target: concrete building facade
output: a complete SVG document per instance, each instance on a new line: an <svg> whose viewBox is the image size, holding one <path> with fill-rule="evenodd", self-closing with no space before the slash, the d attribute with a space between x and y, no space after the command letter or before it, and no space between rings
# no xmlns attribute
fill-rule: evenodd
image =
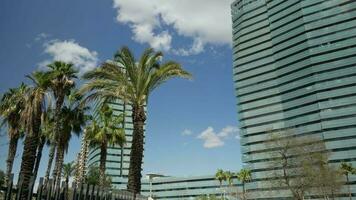
<svg viewBox="0 0 356 200"><path fill-rule="evenodd" d="M233 179L233 183L230 185L225 181L223 181L221 187L219 181L215 179L215 176L192 176L190 177L161 177L153 178L151 184L148 179L143 179L142 184L142 194L149 197L152 194L153 199L168 200L193 200L199 197L212 195L218 197L225 197L225 199L237 199L237 197L241 195L241 185L237 182L236 177Z"/></svg>

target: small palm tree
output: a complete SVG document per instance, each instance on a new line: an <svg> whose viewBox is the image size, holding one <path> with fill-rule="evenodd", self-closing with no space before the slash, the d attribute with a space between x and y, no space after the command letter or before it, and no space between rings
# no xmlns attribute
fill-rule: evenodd
<svg viewBox="0 0 356 200"><path fill-rule="evenodd" d="M222 182L226 180L226 176L225 172L221 169L218 169L215 175L215 179L216 179L218 180L220 185L220 189L222 189ZM223 194L222 192L221 195L221 199L223 195Z"/></svg>
<svg viewBox="0 0 356 200"><path fill-rule="evenodd" d="M215 180L216 178L219 182L221 188L222 185L222 182L226 180L226 177L224 171L222 169L218 169L215 175Z"/></svg>
<svg viewBox="0 0 356 200"><path fill-rule="evenodd" d="M85 182L90 185L100 185L99 180L102 179L101 174L100 176L100 171L99 167L94 165L89 168L88 172L85 177ZM112 181L110 176L106 176L104 186L106 188L111 188L112 186Z"/></svg>
<svg viewBox="0 0 356 200"><path fill-rule="evenodd" d="M76 166L75 166L74 162L69 162L71 163L67 163L63 164L62 172L62 176L65 180L65 191L66 199L68 199L69 193L69 181L70 177L72 177L74 175Z"/></svg>
<svg viewBox="0 0 356 200"><path fill-rule="evenodd" d="M87 129L87 139L90 143L90 146L100 147L100 163L99 167L100 173L100 185L103 186L105 185L106 177L105 170L106 172L106 165L107 149L108 145L118 145L122 147L126 141L125 137L125 133L123 128L119 128L118 125L122 124L123 120L123 115L117 116L119 117L114 116L113 111L105 102L101 107L98 114L98 121L94 120L91 125Z"/></svg>
<svg viewBox="0 0 356 200"><path fill-rule="evenodd" d="M26 85L22 83L18 88L11 89L5 93L0 101L0 115L3 119L3 123L1 125L7 124L8 129L9 145L8 149L7 166L5 179L5 183L7 183L12 172L13 164L16 154L18 141L22 134L20 120L21 113L24 109L25 105L25 100L24 96L28 89Z"/></svg>
<svg viewBox="0 0 356 200"><path fill-rule="evenodd" d="M347 182L348 184L349 182L349 175L351 174L355 174L355 168L353 168L352 164L348 163L342 162L340 168L341 171L343 175L345 175ZM348 185L348 191L350 200L352 200L352 197L350 185Z"/></svg>
<svg viewBox="0 0 356 200"><path fill-rule="evenodd" d="M162 64L161 60L163 55L161 52L156 52L152 49L147 49L143 54L139 60L136 60L130 50L126 46L114 55L114 62L110 62L104 63L101 67L87 73L83 77L90 81L85 84L81 90L82 94L88 94L88 100L95 100L102 99L115 100L120 99L126 101L131 104L132 108L133 131L132 148L130 154L130 160L128 180L128 190L135 194L141 192L142 162L143 158L144 130L144 126L146 119L146 113L144 108L147 104L148 99L153 90L154 90L165 82L176 77L190 78L191 76L187 71L183 70L180 64L171 60Z"/></svg>
<svg viewBox="0 0 356 200"><path fill-rule="evenodd" d="M21 187L22 187L22 191L20 195L20 199L22 200L27 198L27 195L30 190L29 185L30 179L33 174L34 167L36 155L37 146L38 146L41 129L41 117L46 108L46 101L48 94L49 80L45 73L40 71L36 71L27 77L33 81L33 86L30 86L28 91L25 96L25 108L21 114L21 118L20 122L24 127L24 131L26 132L26 136L24 142L24 150L22 156L19 178L22 182ZM21 183L20 181L17 182Z"/></svg>
<svg viewBox="0 0 356 200"><path fill-rule="evenodd" d="M85 178L85 182L90 185L99 185L100 175L99 167L93 165L89 167L88 173L87 173Z"/></svg>
<svg viewBox="0 0 356 200"><path fill-rule="evenodd" d="M243 199L246 199L246 195L245 184L250 181L251 181L251 170L247 169L241 169L240 172L236 173L238 174L236 175L238 180L242 183L243 189Z"/></svg>
<svg viewBox="0 0 356 200"><path fill-rule="evenodd" d="M229 186L232 186L233 182L233 178L234 174L232 172L228 171L225 171L227 172L223 172L225 173L225 177L227 182Z"/></svg>
<svg viewBox="0 0 356 200"><path fill-rule="evenodd" d="M233 184L234 173L233 173L229 171L226 171L224 172L227 183L230 188L230 190Z"/></svg>

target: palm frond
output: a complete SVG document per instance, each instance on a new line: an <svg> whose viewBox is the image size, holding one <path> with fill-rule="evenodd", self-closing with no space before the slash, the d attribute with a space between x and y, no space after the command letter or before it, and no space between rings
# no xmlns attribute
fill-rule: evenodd
<svg viewBox="0 0 356 200"><path fill-rule="evenodd" d="M145 92L149 93L151 92L166 81L173 78L182 78L191 79L192 75L188 72L182 69L181 65L178 63L173 61L169 61L165 63L161 66L161 67L153 72L149 83L147 83L147 91Z"/></svg>
<svg viewBox="0 0 356 200"><path fill-rule="evenodd" d="M139 73L137 65L135 62L135 59L129 48L125 47L123 47L115 56L114 60L124 67L125 72L127 75L129 80L133 83L137 83L137 81ZM136 84L131 84L134 85Z"/></svg>

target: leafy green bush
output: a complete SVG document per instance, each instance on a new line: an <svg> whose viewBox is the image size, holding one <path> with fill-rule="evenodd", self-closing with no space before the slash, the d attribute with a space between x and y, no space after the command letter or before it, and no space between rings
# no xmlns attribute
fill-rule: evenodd
<svg viewBox="0 0 356 200"><path fill-rule="evenodd" d="M90 167L88 172L86 176L86 183L92 185L99 185L100 175L100 171L98 166L94 166ZM110 176L106 176L105 187L107 187L111 188L112 186L112 181Z"/></svg>

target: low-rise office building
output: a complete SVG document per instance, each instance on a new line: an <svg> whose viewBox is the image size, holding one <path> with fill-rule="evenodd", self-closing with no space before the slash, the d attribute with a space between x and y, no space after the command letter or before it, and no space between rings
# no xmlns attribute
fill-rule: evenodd
<svg viewBox="0 0 356 200"><path fill-rule="evenodd" d="M241 195L242 189L241 184L238 183L236 179L237 178L233 179L233 183L230 185L224 180L221 185L219 181L215 179L215 176L202 176L180 177L175 177L163 176L154 178L151 181L147 178L143 179L142 184L142 194L146 196L151 196L155 199L166 200L190 200L195 199L202 196L207 196L211 195L218 196L224 196L229 199L236 199L236 197Z"/></svg>

